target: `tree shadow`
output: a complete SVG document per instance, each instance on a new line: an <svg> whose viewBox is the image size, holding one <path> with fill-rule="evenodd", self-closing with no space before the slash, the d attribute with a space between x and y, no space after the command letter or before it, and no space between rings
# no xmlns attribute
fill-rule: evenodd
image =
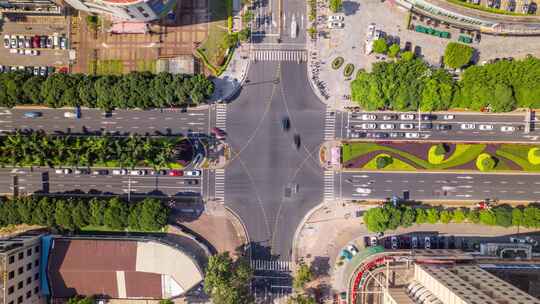
<svg viewBox="0 0 540 304"><path fill-rule="evenodd" d="M344 1L342 5L343 7L342 9L345 15L347 16L354 15L359 9L360 5L358 2L350 1Z"/></svg>
<svg viewBox="0 0 540 304"><path fill-rule="evenodd" d="M310 266L311 270L315 277L316 278L322 276L328 276L331 268L330 262L330 258L328 257L317 256L313 258L313 259Z"/></svg>

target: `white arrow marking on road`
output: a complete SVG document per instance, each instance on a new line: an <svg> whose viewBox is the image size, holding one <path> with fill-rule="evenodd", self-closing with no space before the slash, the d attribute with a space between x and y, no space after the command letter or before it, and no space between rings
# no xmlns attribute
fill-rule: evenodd
<svg viewBox="0 0 540 304"><path fill-rule="evenodd" d="M192 116L201 116L206 114L204 113L190 113L187 115Z"/></svg>
<svg viewBox="0 0 540 304"><path fill-rule="evenodd" d="M355 178L356 177L363 178L367 178L370 176L366 175L354 175L351 177Z"/></svg>
<svg viewBox="0 0 540 304"><path fill-rule="evenodd" d="M203 125L204 123L190 122L190 123L187 124L191 125Z"/></svg>
<svg viewBox="0 0 540 304"><path fill-rule="evenodd" d="M7 110L2 111L4 112L0 112L0 115L11 115L12 114L11 111Z"/></svg>
<svg viewBox="0 0 540 304"><path fill-rule="evenodd" d="M459 176L455 178L459 179L473 179L473 177L469 176Z"/></svg>
<svg viewBox="0 0 540 304"><path fill-rule="evenodd" d="M115 124L118 122L108 121L103 121L100 123L105 124Z"/></svg>
<svg viewBox="0 0 540 304"><path fill-rule="evenodd" d="M458 188L472 188L472 186L468 185L461 185L463 186L458 186Z"/></svg>
<svg viewBox="0 0 540 304"><path fill-rule="evenodd" d="M473 196L471 195L467 194L465 195L456 195L456 197L466 197L467 198Z"/></svg>
<svg viewBox="0 0 540 304"><path fill-rule="evenodd" d="M0 121L0 123L12 123L12 121Z"/></svg>

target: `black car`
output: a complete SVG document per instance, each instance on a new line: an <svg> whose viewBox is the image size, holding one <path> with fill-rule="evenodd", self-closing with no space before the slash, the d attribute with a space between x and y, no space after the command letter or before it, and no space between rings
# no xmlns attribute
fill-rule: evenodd
<svg viewBox="0 0 540 304"><path fill-rule="evenodd" d="M455 237L453 236L449 236L448 241L448 249L455 249Z"/></svg>
<svg viewBox="0 0 540 304"><path fill-rule="evenodd" d="M391 138L400 138L405 137L405 133L401 132L391 132L390 135Z"/></svg>
<svg viewBox="0 0 540 304"><path fill-rule="evenodd" d="M445 236L439 236L438 239L438 248L441 249L445 249L446 247L446 240Z"/></svg>
<svg viewBox="0 0 540 304"><path fill-rule="evenodd" d="M288 117L284 117L281 122L282 124L282 128L284 131L288 131L290 128L290 119Z"/></svg>
<svg viewBox="0 0 540 304"><path fill-rule="evenodd" d="M433 127L432 123L421 123L420 125L420 129L432 129Z"/></svg>
<svg viewBox="0 0 540 304"><path fill-rule="evenodd" d="M295 134L293 139L294 141L294 143L297 149L299 149L301 145L301 141L300 136L301 135Z"/></svg>
<svg viewBox="0 0 540 304"><path fill-rule="evenodd" d="M108 175L109 173L109 171L105 169L99 169L101 170L96 170L91 173L94 175Z"/></svg>
<svg viewBox="0 0 540 304"><path fill-rule="evenodd" d="M412 49L412 43L408 41L405 43L404 51L411 51Z"/></svg>
<svg viewBox="0 0 540 304"><path fill-rule="evenodd" d="M436 129L439 130L451 130L452 128L452 126L448 124L438 124L440 125L436 125Z"/></svg>
<svg viewBox="0 0 540 304"><path fill-rule="evenodd" d="M425 121L434 120L438 119L437 118L437 116L433 114L423 114L422 116L421 114L421 119Z"/></svg>
<svg viewBox="0 0 540 304"><path fill-rule="evenodd" d="M42 48L46 48L47 46L47 37L45 36L40 36L40 47Z"/></svg>
<svg viewBox="0 0 540 304"><path fill-rule="evenodd" d="M388 138L389 136L389 134L388 133L380 132L375 132L373 133L368 133L367 136L369 138Z"/></svg>

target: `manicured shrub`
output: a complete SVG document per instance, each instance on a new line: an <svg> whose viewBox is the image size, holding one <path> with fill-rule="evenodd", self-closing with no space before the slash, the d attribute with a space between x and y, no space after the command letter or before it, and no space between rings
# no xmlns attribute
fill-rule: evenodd
<svg viewBox="0 0 540 304"><path fill-rule="evenodd" d="M539 165L540 163L540 148L534 147L536 148L531 148L528 152L528 160L531 164L535 165Z"/></svg>
<svg viewBox="0 0 540 304"><path fill-rule="evenodd" d="M413 59L414 59L415 56L413 52L409 51L406 51L401 54L401 59L404 61L409 61Z"/></svg>
<svg viewBox="0 0 540 304"><path fill-rule="evenodd" d="M373 52L381 54L386 54L388 50L388 46L386 40L383 38L379 38L373 42Z"/></svg>
<svg viewBox="0 0 540 304"><path fill-rule="evenodd" d="M343 57L336 57L332 62L332 68L337 70L338 69L343 65L344 61Z"/></svg>
<svg viewBox="0 0 540 304"><path fill-rule="evenodd" d="M400 46L398 44L394 43L389 47L388 52L389 57L393 58L397 57L400 51Z"/></svg>
<svg viewBox="0 0 540 304"><path fill-rule="evenodd" d="M440 212L440 221L445 224L447 224L451 221L452 217L452 215L450 211L448 210L444 210Z"/></svg>
<svg viewBox="0 0 540 304"><path fill-rule="evenodd" d="M431 146L428 152L428 159L429 163L434 164L441 164L444 160L445 155L447 151L446 150L445 146L442 144L439 144Z"/></svg>
<svg viewBox="0 0 540 304"><path fill-rule="evenodd" d="M349 63L349 64L346 65L344 69L344 75L345 77L349 77L352 76L352 75L354 71L354 65Z"/></svg>
<svg viewBox="0 0 540 304"><path fill-rule="evenodd" d="M490 155L486 153L481 153L477 158L476 162L476 166L479 170L483 172L493 170L496 164L496 160Z"/></svg>
<svg viewBox="0 0 540 304"><path fill-rule="evenodd" d="M451 68L460 68L468 64L471 60L474 52L474 48L463 44L454 42L450 42L447 46L445 51L444 60L445 65Z"/></svg>
<svg viewBox="0 0 540 304"><path fill-rule="evenodd" d="M389 156L385 155L381 155L376 158L376 163L377 169L382 169L393 163L393 158Z"/></svg>
<svg viewBox="0 0 540 304"><path fill-rule="evenodd" d="M427 222L431 224L434 224L438 222L439 220L439 212L438 210L434 208L431 208L427 210Z"/></svg>

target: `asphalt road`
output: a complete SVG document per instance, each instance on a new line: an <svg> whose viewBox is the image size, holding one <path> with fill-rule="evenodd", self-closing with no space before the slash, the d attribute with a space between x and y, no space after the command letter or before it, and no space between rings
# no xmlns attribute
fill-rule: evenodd
<svg viewBox="0 0 540 304"><path fill-rule="evenodd" d="M352 138L357 138L354 133L393 132L397 132L401 133L410 132L418 132L422 135L420 139L437 140L487 141L512 141L529 142L533 143L540 142L540 122L534 121L533 126L528 134L518 128L524 129L525 123L525 113L504 115L496 114L469 114L451 113L456 117L451 120L446 120L442 119L444 114L437 114L437 119L429 121L422 121L422 123L432 122L434 128L430 130L418 130L418 117L417 113L410 113L415 115L416 119L411 121L397 120L384 121L382 118L383 112L368 112L365 113L369 114L373 114L377 115L377 119L373 121L368 121L362 120L361 116L364 112L356 113L342 112L338 114L336 126L336 137L345 139ZM462 130L460 125L465 123L475 123L475 129L471 130ZM367 130L360 126L364 123L374 123L378 126L373 130ZM505 132L501 131L501 126L511 126L516 127L516 132ZM452 129L446 131L436 130L437 125L450 125ZM409 130L400 129L400 124L413 124L415 129ZM381 130L381 124L393 124L395 129L391 130ZM493 130L480 130L480 125L489 125L493 127ZM393 140L419 140L417 139L393 138ZM384 112L386 115L392 112Z"/></svg>
<svg viewBox="0 0 540 304"><path fill-rule="evenodd" d="M318 162L318 151L323 139L323 127L325 107L310 90L298 88L308 88L305 64L287 63L258 62L251 64L249 75L250 83L244 86L239 96L228 106L227 123L228 142L231 146L233 153L232 160L226 169L225 188L226 204L239 214L247 226L255 259L279 258L283 260L289 260L293 234L298 224L307 211L321 202L323 183L323 173ZM285 116L290 118L290 131L283 131L281 121ZM294 134L300 134L301 146L298 150L293 142ZM299 192L293 193L297 185Z"/></svg>
<svg viewBox="0 0 540 304"><path fill-rule="evenodd" d="M211 114L210 109L198 110L190 109L184 113L177 109L149 110L114 110L111 117L105 117L103 111L96 109L81 109L81 119L65 118L64 113L74 111L70 109L41 109L31 110L30 109L0 109L0 132L9 132L15 129L23 129L44 130L50 134L57 131L75 134L94 132L111 132L148 134L168 134L175 135L195 132L208 133ZM43 116L35 118L25 118L24 113L32 111L41 112Z"/></svg>
<svg viewBox="0 0 540 304"><path fill-rule="evenodd" d="M206 172L203 171L200 177L147 176L83 175L67 174L69 175L58 174L52 169L37 168L33 170L27 168L14 170L12 169L0 169L0 193L11 193L13 190L13 176L17 176L18 188L19 194L28 194L36 192L47 195L55 195L71 193L86 195L90 193L108 195L127 195L130 191L132 196L171 197L186 197L197 198L202 196L207 187L205 182ZM197 185L190 185L186 184L186 180L196 180Z"/></svg>
<svg viewBox="0 0 540 304"><path fill-rule="evenodd" d="M536 174L467 174L445 173L414 173L345 172L336 174L335 181L336 197L346 200L379 199L384 199L396 196L403 198L407 191L410 200L430 200L434 199L447 200L481 200L487 198L506 200L536 201L540 199L540 175ZM357 188L367 189L372 193L364 194L358 192Z"/></svg>

